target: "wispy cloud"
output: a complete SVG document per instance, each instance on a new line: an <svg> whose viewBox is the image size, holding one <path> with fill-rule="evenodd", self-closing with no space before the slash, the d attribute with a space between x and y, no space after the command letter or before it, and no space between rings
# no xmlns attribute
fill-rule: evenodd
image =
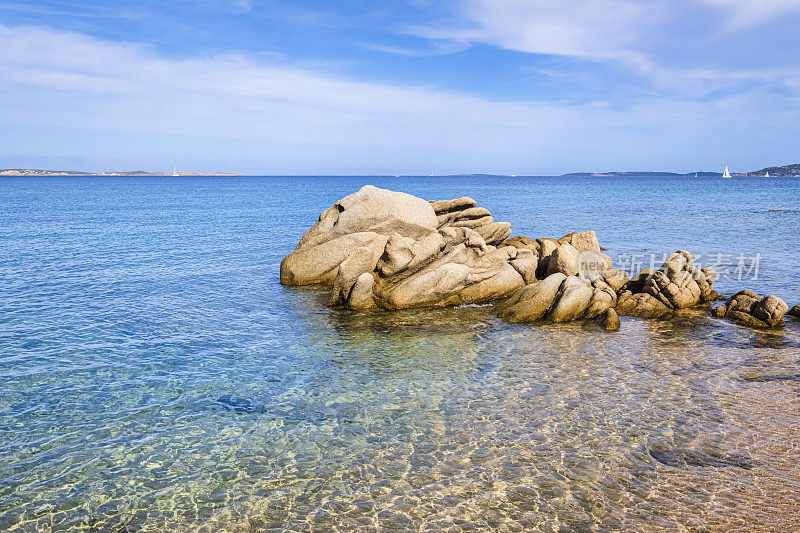
<svg viewBox="0 0 800 533"><path fill-rule="evenodd" d="M254 5L254 0L235 0L234 4L245 11L250 11L253 9Z"/></svg>
<svg viewBox="0 0 800 533"><path fill-rule="evenodd" d="M404 56L413 57L424 57L449 54L465 50L470 46L468 43L455 41L451 39L445 40L431 40L425 45L421 47L409 47L386 45L375 43L366 43L362 46L366 48L382 52Z"/></svg>
<svg viewBox="0 0 800 533"><path fill-rule="evenodd" d="M641 62L641 57L630 51L630 44L647 32L651 25L649 15L652 9L641 3L628 0L577 0L570 2L559 0L466 0L459 5L462 22L455 21L429 26L410 27L409 32L425 37L437 39L448 39L460 42L481 42L512 50L531 53L590 57L595 58L624 58Z"/></svg>
<svg viewBox="0 0 800 533"><path fill-rule="evenodd" d="M133 8L111 8L102 5L86 6L70 6L68 7L55 5L51 6L47 6L25 3L0 1L0 11L14 12L37 16L48 17L52 16L57 17L71 17L91 19L130 19L141 18L144 16L142 12Z"/></svg>
<svg viewBox="0 0 800 533"><path fill-rule="evenodd" d="M795 96L764 98L766 88L757 88L745 95L722 96L707 104L676 96L566 105L552 101L498 101L467 92L444 90L431 86L405 86L348 79L329 74L259 62L240 54L184 59L167 58L140 44L103 40L81 34L36 27L0 27L0 136L5 154L28 153L38 146L46 156L56 149L66 156L84 155L97 162L105 152L125 153L139 161L170 165L171 158L200 158L217 152L232 170L258 170L268 172L307 172L334 168L342 172L417 172L492 171L516 173L638 166L674 168L676 163L696 156L694 147L704 142L704 156L716 167L735 142L752 130L774 123L785 124L773 135L762 129L761 139L774 151L786 150L791 141L785 123L800 124L797 103L777 109ZM21 141L18 132L33 129L85 132L48 139Z"/></svg>
<svg viewBox="0 0 800 533"><path fill-rule="evenodd" d="M759 25L787 14L800 12L800 0L700 0L700 2L719 8L723 16L723 28L728 31L734 31L740 29Z"/></svg>
<svg viewBox="0 0 800 533"><path fill-rule="evenodd" d="M453 17L407 28L408 33L427 38L471 44L480 43L526 53L580 57L595 60L613 59L632 65L645 72L660 65L663 55L670 56L671 46L681 47L683 40L691 39L701 58L705 47L717 39L729 38L729 32L755 28L784 16L800 14L800 0L605 0L461 0L454 3ZM687 35L686 27L691 27L695 32Z"/></svg>

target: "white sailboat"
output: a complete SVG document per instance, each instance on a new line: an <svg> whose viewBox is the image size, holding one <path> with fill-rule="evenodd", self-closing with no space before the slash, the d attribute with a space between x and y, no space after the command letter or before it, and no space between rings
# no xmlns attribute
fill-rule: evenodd
<svg viewBox="0 0 800 533"><path fill-rule="evenodd" d="M724 172L722 176L724 178L730 178L732 177L730 173L727 164L724 171Z"/></svg>
<svg viewBox="0 0 800 533"><path fill-rule="evenodd" d="M770 177L768 170L767 172L766 170L764 178L765 177Z"/></svg>
<svg viewBox="0 0 800 533"><path fill-rule="evenodd" d="M177 166L176 168L175 166L172 174L172 176L179 176L179 174L177 170Z"/></svg>
<svg viewBox="0 0 800 533"><path fill-rule="evenodd" d="M698 178L698 173L696 172L694 176L696 178Z"/></svg>

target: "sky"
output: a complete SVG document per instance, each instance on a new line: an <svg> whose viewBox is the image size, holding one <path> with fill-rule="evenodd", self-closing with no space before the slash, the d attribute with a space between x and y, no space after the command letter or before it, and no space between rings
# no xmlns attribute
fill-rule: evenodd
<svg viewBox="0 0 800 533"><path fill-rule="evenodd" d="M539 175L612 170L717 171L745 171L800 161L800 0L303 0L156 0L40 1L0 0L0 167L82 170L225 171L253 174L419 174L483 173Z"/></svg>

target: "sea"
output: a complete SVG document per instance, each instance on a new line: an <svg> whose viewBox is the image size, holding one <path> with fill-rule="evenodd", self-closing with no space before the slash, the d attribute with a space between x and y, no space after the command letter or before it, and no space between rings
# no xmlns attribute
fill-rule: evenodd
<svg viewBox="0 0 800 533"><path fill-rule="evenodd" d="M715 288L725 296L746 288L800 305L800 178L628 177L458 177L133 177L0 177L0 531L669 531L800 530L800 322L790 319L782 331L756 331L713 317L707 309L681 311L672 321L623 318L619 332L605 332L594 323L507 325L487 306L358 313L325 307L326 290L280 285L279 264L324 209L368 183L433 200L470 196L518 235L540 238L593 229L617 268L632 271L660 265L665 255L683 248L720 273Z"/></svg>

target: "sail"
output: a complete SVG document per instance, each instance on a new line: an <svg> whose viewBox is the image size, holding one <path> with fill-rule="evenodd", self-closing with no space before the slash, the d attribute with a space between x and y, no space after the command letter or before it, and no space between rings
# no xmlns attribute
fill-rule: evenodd
<svg viewBox="0 0 800 533"><path fill-rule="evenodd" d="M730 178L731 176L728 166L726 164L725 170L722 177L725 178Z"/></svg>

